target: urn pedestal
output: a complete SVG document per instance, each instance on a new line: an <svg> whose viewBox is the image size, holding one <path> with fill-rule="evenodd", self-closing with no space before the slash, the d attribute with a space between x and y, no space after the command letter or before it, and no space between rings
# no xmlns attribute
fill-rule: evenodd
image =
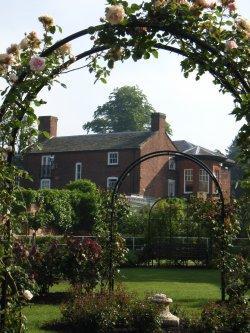
<svg viewBox="0 0 250 333"><path fill-rule="evenodd" d="M180 319L176 316L174 315L170 312L169 305L174 302L173 301L170 297L169 299L165 294L155 294L154 296L150 298L152 302L156 303L162 306L165 305L164 310L162 311L160 315L162 320L162 326L163 328L174 327L179 327L179 325Z"/></svg>

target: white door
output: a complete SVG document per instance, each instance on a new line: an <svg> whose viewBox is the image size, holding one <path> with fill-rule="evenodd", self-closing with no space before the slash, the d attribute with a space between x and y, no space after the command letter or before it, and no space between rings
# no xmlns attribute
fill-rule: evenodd
<svg viewBox="0 0 250 333"><path fill-rule="evenodd" d="M175 180L169 179L168 180L168 196L170 197L174 197L175 195Z"/></svg>

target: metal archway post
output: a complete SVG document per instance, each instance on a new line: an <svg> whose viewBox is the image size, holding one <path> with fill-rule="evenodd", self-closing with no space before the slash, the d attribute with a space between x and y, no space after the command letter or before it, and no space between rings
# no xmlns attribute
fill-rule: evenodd
<svg viewBox="0 0 250 333"><path fill-rule="evenodd" d="M144 155L134 161L129 165L125 169L121 174L118 179L116 183L112 192L111 199L111 209L109 231L109 261L108 284L110 293L114 290L114 252L113 254L114 246L114 228L115 206L115 202L117 198L119 189L127 176L135 167L148 160L158 157L162 156L166 156L183 157L193 162L207 172L217 188L221 203L220 218L222 224L224 227L225 213L225 202L222 190L220 185L217 179L207 165L195 157L181 152L166 150L162 150L158 151L155 151ZM223 269L221 272L221 298L224 302L225 298L225 273ZM224 250L222 248L222 253Z"/></svg>

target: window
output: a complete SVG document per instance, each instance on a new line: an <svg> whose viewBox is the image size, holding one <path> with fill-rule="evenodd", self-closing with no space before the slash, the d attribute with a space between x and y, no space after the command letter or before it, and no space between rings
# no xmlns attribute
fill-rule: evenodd
<svg viewBox="0 0 250 333"><path fill-rule="evenodd" d="M175 170L176 169L176 165L175 160L173 157L170 157L169 160L169 170Z"/></svg>
<svg viewBox="0 0 250 333"><path fill-rule="evenodd" d="M168 180L168 196L170 197L174 197L175 195L175 180L169 179Z"/></svg>
<svg viewBox="0 0 250 333"><path fill-rule="evenodd" d="M209 176L207 172L205 170L201 169L199 171L199 191L209 193Z"/></svg>
<svg viewBox="0 0 250 333"><path fill-rule="evenodd" d="M108 177L107 180L107 188L108 190L112 190L114 187L118 179L118 177Z"/></svg>
<svg viewBox="0 0 250 333"><path fill-rule="evenodd" d="M78 180L82 178L82 164L83 163L79 162L75 164L75 180Z"/></svg>
<svg viewBox="0 0 250 333"><path fill-rule="evenodd" d="M41 159L41 178L50 178L52 173L52 169L54 166L54 156L52 155L43 155Z"/></svg>
<svg viewBox="0 0 250 333"><path fill-rule="evenodd" d="M54 156L52 155L44 155L43 157L42 155L41 164L42 166L47 165L45 166L49 165L52 166L54 162Z"/></svg>
<svg viewBox="0 0 250 333"><path fill-rule="evenodd" d="M51 180L49 179L41 179L40 184L40 188L43 189L50 189L51 187Z"/></svg>
<svg viewBox="0 0 250 333"><path fill-rule="evenodd" d="M118 152L108 152L108 165L118 165Z"/></svg>
<svg viewBox="0 0 250 333"><path fill-rule="evenodd" d="M193 191L193 169L184 169L184 194L192 193Z"/></svg>
<svg viewBox="0 0 250 333"><path fill-rule="evenodd" d="M184 169L184 177L185 181L193 181L193 169Z"/></svg>

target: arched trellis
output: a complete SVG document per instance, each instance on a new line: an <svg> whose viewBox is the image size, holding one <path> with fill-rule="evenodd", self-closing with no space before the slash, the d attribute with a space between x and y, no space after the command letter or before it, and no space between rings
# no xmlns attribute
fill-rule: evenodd
<svg viewBox="0 0 250 333"><path fill-rule="evenodd" d="M114 261L114 245L115 239L114 235L115 217L115 204L118 194L120 188L126 178L135 167L141 164L146 161L157 157L168 156L178 157L183 157L193 162L207 172L210 178L214 183L218 192L220 200L221 209L220 210L220 222L224 227L225 219L225 202L222 190L220 185L217 179L207 165L194 156L181 152L166 150L156 151L144 155L134 161L122 172L117 181L112 192L110 206L111 212L110 216L109 241L110 250L109 255L109 289L112 290L114 289L114 268L115 270L113 259ZM226 289L225 280L225 272L221 270L221 299L225 301L225 287ZM161 198L157 201L162 200Z"/></svg>

